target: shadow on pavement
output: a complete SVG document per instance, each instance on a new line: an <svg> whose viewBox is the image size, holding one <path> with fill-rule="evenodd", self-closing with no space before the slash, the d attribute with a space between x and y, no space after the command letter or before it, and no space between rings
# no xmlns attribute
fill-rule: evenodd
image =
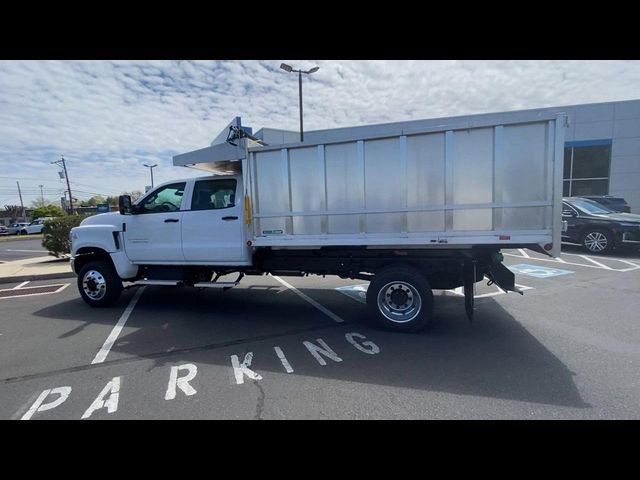
<svg viewBox="0 0 640 480"><path fill-rule="evenodd" d="M209 364L231 368L230 355L242 356L249 351L254 352L253 368L268 381L269 372L284 373L272 346L279 345L295 367L292 378L298 375L404 388L580 408L590 407L581 398L573 380L573 373L493 298L485 298L478 302L474 323L467 322L460 296L436 295L435 321L420 334L400 334L383 331L369 326L365 306L331 289L299 288L302 292L347 321L343 324L337 324L290 291L280 291L272 285L255 285L226 292L185 289L147 288L111 352L107 363L145 358L155 361L151 369L192 362L198 365ZM87 322L63 335L73 336L92 323L104 321L91 315L95 311L78 299L45 308L34 314L43 317L81 319ZM314 342L320 337L343 358L343 362L320 366L301 343L305 340ZM359 332L378 345L381 351L376 355L365 355L347 342L344 335L349 332ZM118 308L122 308L129 300L122 298Z"/></svg>

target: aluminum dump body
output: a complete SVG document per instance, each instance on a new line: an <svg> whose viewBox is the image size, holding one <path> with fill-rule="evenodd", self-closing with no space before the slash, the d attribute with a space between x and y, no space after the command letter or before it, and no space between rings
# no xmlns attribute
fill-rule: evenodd
<svg viewBox="0 0 640 480"><path fill-rule="evenodd" d="M174 157L174 163L215 171L219 159L227 167L233 164L231 149L235 148L237 165L242 165L245 193L249 198L251 213L248 235L254 246L291 247L353 246L419 248L467 248L490 245L505 248L530 245L553 246L550 253L557 256L560 250L562 180L565 116L532 111L513 114L483 115L305 132L305 142L247 146L244 139L219 158L214 150L228 148L220 146ZM292 139L291 135L271 135L272 138Z"/></svg>

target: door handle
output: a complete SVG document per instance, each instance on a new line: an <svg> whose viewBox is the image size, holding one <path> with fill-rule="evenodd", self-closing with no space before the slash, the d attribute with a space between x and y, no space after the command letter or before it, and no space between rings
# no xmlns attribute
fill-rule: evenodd
<svg viewBox="0 0 640 480"><path fill-rule="evenodd" d="M164 223L175 223L179 222L179 219L166 219L165 218Z"/></svg>
<svg viewBox="0 0 640 480"><path fill-rule="evenodd" d="M222 217L222 220L228 221L229 220L238 220L239 217L237 216L224 216L226 217Z"/></svg>

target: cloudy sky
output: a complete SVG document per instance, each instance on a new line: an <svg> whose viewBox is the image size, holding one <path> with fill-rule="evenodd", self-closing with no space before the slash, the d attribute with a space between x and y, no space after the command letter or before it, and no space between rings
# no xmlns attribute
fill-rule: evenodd
<svg viewBox="0 0 640 480"><path fill-rule="evenodd" d="M98 61L0 61L0 205L19 204L16 181L20 181L26 207L39 196L42 184L45 199L58 202L65 185L52 162L65 155L74 198L86 199L95 194L116 195L126 190L142 190L149 182L149 170L142 165L150 162L159 164L154 170L155 183L199 174L192 170L172 166L172 155L205 147L234 116L242 116L244 125L298 130L298 78L279 69L282 62L306 69L318 65L321 70L304 80L305 130L448 116L640 98L640 61L287 61Z"/></svg>

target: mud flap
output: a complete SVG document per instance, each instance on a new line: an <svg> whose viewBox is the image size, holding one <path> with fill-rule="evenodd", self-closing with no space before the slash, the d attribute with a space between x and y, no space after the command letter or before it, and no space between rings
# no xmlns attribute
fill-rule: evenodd
<svg viewBox="0 0 640 480"><path fill-rule="evenodd" d="M506 267L501 263L494 263L486 272L486 276L490 279L490 284L495 283L499 287L506 292L512 291L523 295L523 292L518 289L515 285L515 275Z"/></svg>
<svg viewBox="0 0 640 480"><path fill-rule="evenodd" d="M465 310L469 321L473 322L474 304L475 285L476 277L476 265L475 261L466 261L463 268L463 284L464 290Z"/></svg>

